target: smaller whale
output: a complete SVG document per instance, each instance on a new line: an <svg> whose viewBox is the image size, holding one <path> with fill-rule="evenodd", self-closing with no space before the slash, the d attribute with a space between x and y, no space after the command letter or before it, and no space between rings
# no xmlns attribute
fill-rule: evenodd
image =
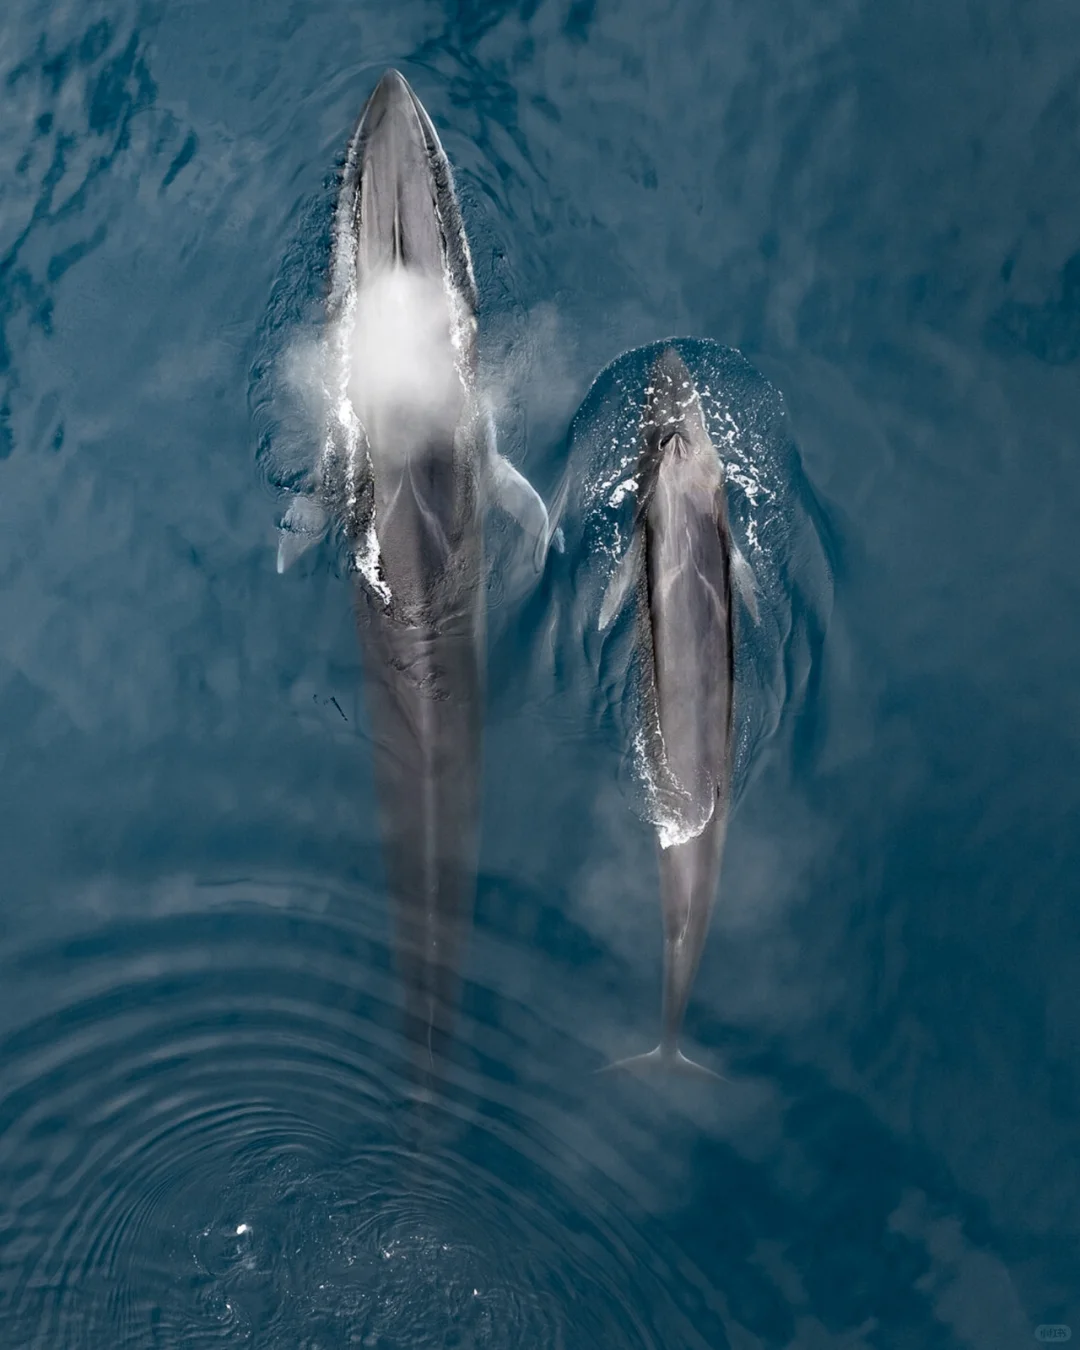
<svg viewBox="0 0 1080 1350"><path fill-rule="evenodd" d="M720 1076L682 1054L678 1042L691 990L699 967L718 884L730 801L732 762L735 629L731 588L735 586L756 622L758 613L752 573L732 539L727 516L724 466L706 428L699 396L683 361L674 348L665 349L654 364L646 397L637 475L637 504L631 541L604 594L599 619L600 630L607 629L632 593L636 601L636 639L642 674L643 741L650 784L658 812L659 860L664 936L662 1033L656 1049L606 1067L640 1068L657 1065L711 1078Z"/></svg>

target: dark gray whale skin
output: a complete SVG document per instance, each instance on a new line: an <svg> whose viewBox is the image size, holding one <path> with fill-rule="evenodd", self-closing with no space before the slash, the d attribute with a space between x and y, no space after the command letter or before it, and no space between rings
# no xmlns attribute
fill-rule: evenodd
<svg viewBox="0 0 1080 1350"><path fill-rule="evenodd" d="M464 943L471 923L477 871L485 633L480 500L482 448L479 425L460 430L462 409L440 427L425 427L425 441L384 456L373 429L368 431L382 576L393 600L388 607L362 583L356 587L356 611L362 649L386 874L395 909L397 960L404 992L407 1037L436 1051L451 1029ZM401 75L388 70L370 97L349 149L356 182L345 179L343 195L355 191L355 234L339 233L339 243L355 243L359 282L391 265L441 279L448 274L464 309L469 338L475 330L476 289L450 169L429 118ZM475 344L470 341L464 357L466 378L476 379Z"/></svg>
<svg viewBox="0 0 1080 1350"><path fill-rule="evenodd" d="M663 1066L694 1074L718 1076L683 1056L677 1044L707 935L726 834L731 781L735 634L732 585L734 580L757 617L750 575L732 540L727 515L723 465L709 437L689 371L674 348L666 348L653 365L643 418L641 448L637 470L637 504L632 542L610 584L601 609L600 627L606 627L631 591L636 597L636 639L642 660L644 735L653 787L663 811L688 822L684 838L658 848L664 937L662 1031L657 1049L609 1067Z"/></svg>
<svg viewBox="0 0 1080 1350"><path fill-rule="evenodd" d="M385 870L395 918L397 963L404 992L406 1035L429 1067L449 1043L458 998L459 972L472 919L477 873L486 633L482 513L494 500L535 537L534 565L541 568L550 539L547 511L532 487L495 451L492 421L477 390L476 285L450 167L433 124L404 77L389 69L371 94L348 146L335 223L327 332L348 322L370 286L390 275L427 288L446 309L434 351L428 329L416 348L448 391L429 407L371 398L331 427L312 496L296 498L283 522L278 561L280 571L336 521L355 565L355 610L362 651Z"/></svg>

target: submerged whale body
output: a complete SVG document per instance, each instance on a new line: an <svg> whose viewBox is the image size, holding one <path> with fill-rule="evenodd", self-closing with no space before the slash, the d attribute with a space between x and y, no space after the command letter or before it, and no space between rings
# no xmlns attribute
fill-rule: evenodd
<svg viewBox="0 0 1080 1350"><path fill-rule="evenodd" d="M429 1055L451 1030L462 948L471 922L476 883L485 638L483 515L492 501L515 517L533 540L538 569L551 541L547 511L537 493L495 449L493 422L477 384L477 296L471 259L447 158L427 112L400 73L389 69L374 88L349 144L335 218L326 336L330 387L325 441L310 495L295 496L282 522L277 557L280 572L334 526L343 539L354 579L385 864L396 920L397 959L404 990L407 1035Z"/></svg>
<svg viewBox="0 0 1080 1350"><path fill-rule="evenodd" d="M723 465L707 431L699 398L686 366L674 348L666 348L653 365L646 399L636 477L637 503L631 541L606 590L599 615L599 628L606 629L631 597L636 605L636 638L642 672L642 738L658 805L659 858L664 935L664 973L661 1041L655 1050L608 1067L670 1066L689 1073L716 1076L683 1055L677 1043L705 942L718 883L731 793L735 638L733 584L756 620L757 610L752 577L729 532Z"/></svg>

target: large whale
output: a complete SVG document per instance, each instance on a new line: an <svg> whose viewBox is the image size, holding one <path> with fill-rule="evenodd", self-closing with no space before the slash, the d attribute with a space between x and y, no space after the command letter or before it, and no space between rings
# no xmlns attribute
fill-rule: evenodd
<svg viewBox="0 0 1080 1350"><path fill-rule="evenodd" d="M710 1077L712 1072L683 1055L677 1042L704 946L719 879L731 788L735 631L732 597L733 582L756 620L757 609L751 572L731 538L726 505L724 467L706 428L699 397L685 365L674 348L665 349L652 367L642 422L642 440L636 477L637 503L631 541L604 594L599 619L600 630L607 629L630 595L636 600L636 637L641 673L642 738L659 825L659 863L664 936L662 1033L656 1049L609 1067L638 1067L659 1064Z"/></svg>
<svg viewBox="0 0 1080 1350"><path fill-rule="evenodd" d="M450 166L431 120L402 75L388 69L371 94L348 146L334 226L327 332L329 414L325 444L310 492L294 498L281 524L277 568L282 571L334 523L343 537L356 583L356 612L363 657L385 869L396 916L397 961L404 990L407 1035L430 1056L451 1031L463 945L470 927L476 884L485 662L484 510L492 500L515 517L534 540L533 559L539 569L551 541L548 516L540 496L495 449L493 423L477 381L477 289Z"/></svg>

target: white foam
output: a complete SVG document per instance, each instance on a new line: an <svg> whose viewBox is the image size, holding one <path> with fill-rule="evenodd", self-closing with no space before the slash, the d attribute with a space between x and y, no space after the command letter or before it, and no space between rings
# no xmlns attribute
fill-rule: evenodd
<svg viewBox="0 0 1080 1350"><path fill-rule="evenodd" d="M684 844L700 835L712 819L716 802L715 784L709 784L706 789L695 796L680 785L672 774L663 754L662 741L652 740L652 752L644 728L639 728L634 735L632 744L635 772L645 792L645 816L655 828L662 850ZM655 763L652 758L659 747L661 756L661 763Z"/></svg>
<svg viewBox="0 0 1080 1350"><path fill-rule="evenodd" d="M373 591L385 605L389 605L392 599L392 595L390 589L383 579L380 573L381 554L374 521L368 525L362 545L354 551L353 558L354 565Z"/></svg>

